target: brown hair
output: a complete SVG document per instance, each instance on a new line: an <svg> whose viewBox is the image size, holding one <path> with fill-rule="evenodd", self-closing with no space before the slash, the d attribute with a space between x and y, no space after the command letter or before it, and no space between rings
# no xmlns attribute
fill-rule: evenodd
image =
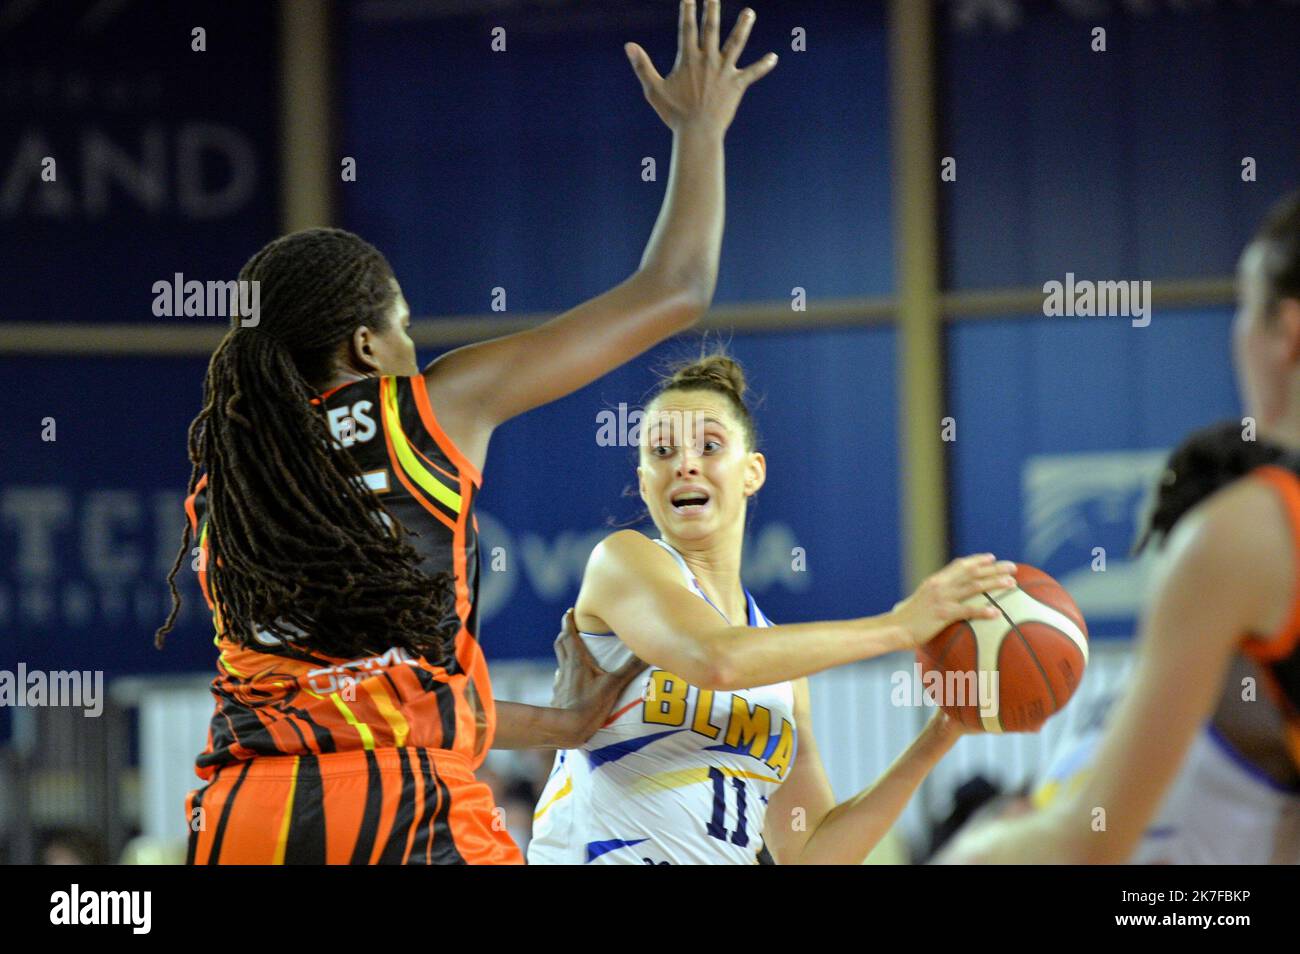
<svg viewBox="0 0 1300 954"><path fill-rule="evenodd" d="M1280 301L1285 298L1300 299L1300 191L1284 198L1274 205L1251 241L1262 248L1262 271L1268 294L1265 318L1272 319Z"/></svg>
<svg viewBox="0 0 1300 954"><path fill-rule="evenodd" d="M673 366L664 374L647 407L664 394L674 391L711 391L726 396L732 409L743 428L747 449L753 451L757 446L757 431L751 411L745 400L747 385L743 369L737 361L720 348Z"/></svg>

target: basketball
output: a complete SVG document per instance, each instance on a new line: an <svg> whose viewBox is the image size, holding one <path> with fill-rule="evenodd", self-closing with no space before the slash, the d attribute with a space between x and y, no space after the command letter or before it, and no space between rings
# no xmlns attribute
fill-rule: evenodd
<svg viewBox="0 0 1300 954"><path fill-rule="evenodd" d="M980 594L975 600L991 603L1001 611L1001 618L960 621L952 624L918 650L923 684L929 697L965 726L993 733L1034 731L1067 703L1077 689L1088 661L1087 626L1072 597L1053 577L1031 566L1017 563L1016 587Z"/></svg>

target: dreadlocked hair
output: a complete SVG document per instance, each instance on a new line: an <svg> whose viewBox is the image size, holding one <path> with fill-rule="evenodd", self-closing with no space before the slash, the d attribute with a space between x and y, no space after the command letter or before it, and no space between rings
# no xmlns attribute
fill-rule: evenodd
<svg viewBox="0 0 1300 954"><path fill-rule="evenodd" d="M1161 546L1177 522L1204 499L1258 467L1277 462L1285 456L1284 449L1273 443L1244 438L1241 423L1229 420L1196 431L1171 453L1158 485L1155 502L1145 528L1133 549L1135 555L1157 539Z"/></svg>
<svg viewBox="0 0 1300 954"><path fill-rule="evenodd" d="M433 575L418 568L422 558L406 540L406 532L365 484L353 458L337 449L322 412L309 403L316 394L313 384L328 380L338 349L361 326L386 328L397 289L392 270L380 252L351 232L322 228L297 232L275 240L256 253L241 270L239 280L257 282L259 309L255 325L240 327L238 315L211 359L204 386L204 405L188 431L191 495L202 472L207 472L208 586L225 638L245 647L259 630L307 650L350 659L400 647L416 655L440 659L453 632L454 583L449 573ZM192 532L187 520L179 554L168 576L173 608L154 640L161 649L182 604L174 578L190 550Z"/></svg>

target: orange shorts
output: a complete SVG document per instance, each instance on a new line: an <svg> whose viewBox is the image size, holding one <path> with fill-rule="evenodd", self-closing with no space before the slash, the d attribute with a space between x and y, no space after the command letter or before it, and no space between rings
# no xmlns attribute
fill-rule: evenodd
<svg viewBox="0 0 1300 954"><path fill-rule="evenodd" d="M189 840L187 864L523 864L521 853L504 829L504 816L496 811L490 787L476 780L468 760L459 753L435 749L392 748L294 756L263 756L221 767L207 785L190 793L186 805Z"/></svg>

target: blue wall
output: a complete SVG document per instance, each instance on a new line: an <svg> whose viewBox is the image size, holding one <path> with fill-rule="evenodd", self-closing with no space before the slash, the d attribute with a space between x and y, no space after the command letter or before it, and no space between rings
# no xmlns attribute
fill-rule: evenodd
<svg viewBox="0 0 1300 954"><path fill-rule="evenodd" d="M1064 4L1015 4L1025 15L1014 29L1000 29L985 20L970 28L949 17L942 21L940 153L957 160L957 181L942 184L948 278L953 288L1035 286L1071 271L1085 278L1142 279L1198 278L1231 274L1239 251L1267 209L1281 194L1300 186L1299 72L1295 69L1295 38L1300 35L1300 7L1284 3L1237 4L1224 0L1198 12L1175 12L1170 4L1154 3L1152 15L1122 15L1118 2L1094 5L1113 12L1100 18L1071 16ZM1090 31L1097 25L1107 30L1107 52L1092 52ZM1240 161L1249 156L1257 161L1257 182L1242 182Z"/></svg>
<svg viewBox="0 0 1300 954"><path fill-rule="evenodd" d="M1207 11L1105 16L1110 53L1089 51L1087 29L1059 4L1025 6L1019 26L959 26L942 4L940 152L958 157L958 182L942 184L945 269L955 288L1037 285L1071 271L1083 278L1134 280L1226 276L1264 208L1298 181L1300 110L1290 46L1300 12L1285 4L1224 2ZM672 59L672 4L596 4L468 18L380 20L386 5L353 4L339 11L339 154L358 159L358 182L339 184L344 221L389 254L417 315L487 312L491 287L505 286L511 313L564 309L622 280L635 266L661 200L671 139L641 96L620 47L636 38L665 71ZM275 229L274 30L266 4L212 5L207 55L188 51L189 14L134 4L68 54L68 33L40 7L24 25L26 47L2 39L17 76L35 76L45 61L96 65L89 79L131 78L140 97L127 107L1 99L0 175L10 176L16 143L35 129L73 157L66 182L79 198L68 216L49 216L29 187L0 230L6 320L179 321L148 316L152 282L178 271L200 278L227 278ZM1019 316L956 322L947 331L948 412L958 423L950 458L954 551L992 550L1042 565L1081 595L1095 633L1127 635L1142 595L1140 568L1124 559L1158 457L1193 427L1240 413L1228 358L1229 308L1157 311L1146 329L1122 319ZM212 665L207 617L196 599L164 654L149 639L166 606L163 578L178 539L187 425L198 408L205 358L3 358L8 408L0 424L0 653L44 668L104 668L110 673L206 670ZM885 32L879 5L835 2L804 10L762 8L747 60L775 48L781 66L751 91L728 138L728 224L717 301L785 300L796 284L816 298L893 293ZM763 400L757 411L771 474L753 516L746 576L760 602L779 621L880 612L900 596L895 334L889 327L736 335L731 342ZM653 382L652 365L694 346L678 342L498 431L489 454L481 518L485 547L504 546L506 570L484 569L484 641L492 658L547 655L559 614L572 600L586 552L613 520L632 518L632 450L596 444L596 413L639 401ZM196 120L222 122L253 143L259 176L252 196L226 216L200 222L181 213L173 168L178 130ZM162 126L170 171L162 210L150 210L117 185L104 216L88 214L80 149L93 128L131 154L151 127ZM33 500L51 509L48 560L34 552ZM509 54L489 51L491 25L507 27ZM659 182L640 181L641 156L658 158ZM808 53L789 51L792 27L808 29ZM1258 159L1258 182L1240 181L1241 156ZM44 417L57 419L58 441L39 440ZM805 549L807 572L791 570L791 548ZM1106 550L1106 574L1090 570L1096 546ZM166 80L159 95L147 94L150 73Z"/></svg>
<svg viewBox="0 0 1300 954"><path fill-rule="evenodd" d="M601 3L607 20L561 13L386 22L362 19L365 7L354 7L342 27L342 152L357 159L357 181L340 185L344 223L380 246L392 261L416 314L486 313L492 287L506 287L511 311L563 309L602 291L635 269L659 208L667 178L672 137L643 97L621 47L629 38L641 43L666 75L676 50L673 7ZM893 289L890 232L886 38L879 7L839 2L798 9L761 9L741 65L772 49L782 57L777 69L748 91L727 138L728 216L717 302L784 299L797 284L815 298L889 293ZM790 30L797 25L808 29L810 53L790 52ZM493 26L506 28L507 52L494 54L489 46ZM658 182L641 182L641 159L650 156L658 164Z"/></svg>
<svg viewBox="0 0 1300 954"><path fill-rule="evenodd" d="M32 322L193 322L207 319L154 317L152 284L180 273L200 281L232 279L251 252L274 236L278 219L276 18L274 5L256 0L197 0L186 4L34 4L0 30L0 62L4 66L0 100L0 263L5 293L0 320ZM191 28L206 28L206 51L192 51ZM54 158L55 181L41 181L40 157Z"/></svg>

